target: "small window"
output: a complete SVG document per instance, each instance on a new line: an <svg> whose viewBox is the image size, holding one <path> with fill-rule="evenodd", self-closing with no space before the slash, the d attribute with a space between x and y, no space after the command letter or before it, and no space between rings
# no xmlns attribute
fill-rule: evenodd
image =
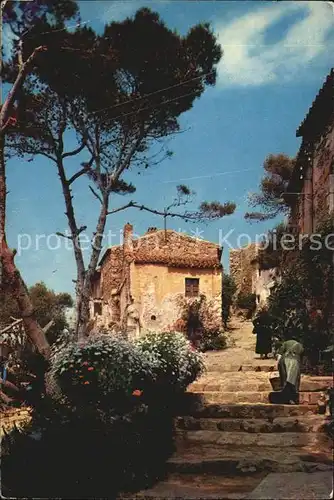
<svg viewBox="0 0 334 500"><path fill-rule="evenodd" d="M94 315L102 315L102 303L100 302L95 302L94 305Z"/></svg>
<svg viewBox="0 0 334 500"><path fill-rule="evenodd" d="M155 321L156 320L156 316L154 315L152 315L151 318L152 321Z"/></svg>
<svg viewBox="0 0 334 500"><path fill-rule="evenodd" d="M199 279L197 278L186 278L185 281L185 296L188 297L195 297L199 295Z"/></svg>

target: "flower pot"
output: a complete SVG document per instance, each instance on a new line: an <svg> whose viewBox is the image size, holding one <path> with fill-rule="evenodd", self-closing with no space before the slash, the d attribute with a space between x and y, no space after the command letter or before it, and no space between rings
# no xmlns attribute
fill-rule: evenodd
<svg viewBox="0 0 334 500"><path fill-rule="evenodd" d="M272 387L273 391L280 391L282 389L281 386L280 377L272 377L269 379Z"/></svg>
<svg viewBox="0 0 334 500"><path fill-rule="evenodd" d="M318 414L325 415L326 411L326 404L318 402Z"/></svg>

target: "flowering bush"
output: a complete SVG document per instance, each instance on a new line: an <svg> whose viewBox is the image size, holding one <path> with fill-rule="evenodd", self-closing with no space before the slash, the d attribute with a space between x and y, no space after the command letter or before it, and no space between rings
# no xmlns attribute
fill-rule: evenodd
<svg viewBox="0 0 334 500"><path fill-rule="evenodd" d="M120 337L107 335L93 336L84 343L78 344L72 341L53 346L47 381L49 392L35 408L29 425L15 442L6 443L6 454L2 461L2 478L11 496L20 497L28 494L29 498L49 497L94 498L117 498L120 491L136 491L149 487L165 473L165 462L174 450L173 428L173 396L182 391L203 371L202 357L191 345L184 335L179 333L148 334L133 344ZM21 470L20 483L17 482L16 470ZM110 470L114 473L110 484ZM36 469L40 479L36 481Z"/></svg>
<svg viewBox="0 0 334 500"><path fill-rule="evenodd" d="M172 393L184 391L188 385L194 381L204 370L204 364L201 354L193 348L191 343L185 338L184 334L176 332L167 332L163 333L149 333L136 341L136 346L145 356L149 356L155 360L153 368L154 376L149 378L154 381L154 385L149 384L145 390L156 393L161 390L165 393Z"/></svg>
<svg viewBox="0 0 334 500"><path fill-rule="evenodd" d="M221 312L219 304L219 310L217 313L217 302L207 300L206 296L202 294L199 298L188 300L183 297L179 299L179 307L182 312L182 317L175 322L174 327L174 331L180 332L184 333L187 337L198 350L202 352L210 350L218 350L227 348L227 340L222 330Z"/></svg>
<svg viewBox="0 0 334 500"><path fill-rule="evenodd" d="M135 345L118 336L104 335L90 337L84 344L71 343L53 351L51 366L50 378L56 380L63 394L74 403L107 403L110 407L110 400L114 403L138 396L139 392L146 383L154 383L156 359L148 352L143 352Z"/></svg>

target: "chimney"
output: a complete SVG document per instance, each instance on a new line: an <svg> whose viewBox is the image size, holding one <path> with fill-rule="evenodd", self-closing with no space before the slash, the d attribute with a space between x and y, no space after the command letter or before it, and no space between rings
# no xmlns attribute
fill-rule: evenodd
<svg viewBox="0 0 334 500"><path fill-rule="evenodd" d="M149 227L146 234L148 234L156 232L158 229L155 227Z"/></svg>
<svg viewBox="0 0 334 500"><path fill-rule="evenodd" d="M123 245L124 253L128 254L132 254L133 252L133 227L130 223L126 223L124 227L123 232Z"/></svg>

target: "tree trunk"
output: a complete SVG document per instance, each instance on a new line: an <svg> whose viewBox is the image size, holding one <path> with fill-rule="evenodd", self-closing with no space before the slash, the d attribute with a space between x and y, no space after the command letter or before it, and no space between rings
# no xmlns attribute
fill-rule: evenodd
<svg viewBox="0 0 334 500"><path fill-rule="evenodd" d="M92 252L90 262L85 277L84 285L78 298L77 309L77 319L76 330L79 340L81 340L85 338L89 332L87 332L87 326L89 322L90 316L89 304L92 291L92 284L98 263L101 254L103 237L108 213L109 197L107 193L103 199L103 203L101 209L97 225L92 248Z"/></svg>
<svg viewBox="0 0 334 500"><path fill-rule="evenodd" d="M48 358L50 354L50 348L43 331L34 317L34 311L27 288L23 281L21 276L15 265L14 260L15 253L9 249L6 239L5 222L6 224L6 197L7 193L6 182L4 152L4 138L0 136L0 269L1 273L0 278L0 286L4 291L13 295L17 302L22 319L26 334L44 357Z"/></svg>
<svg viewBox="0 0 334 500"><path fill-rule="evenodd" d="M16 300L18 305L25 331L27 335L38 350L45 358L48 358L50 354L50 348L43 330L38 323L34 314L34 309L26 286L21 276L14 263L14 252L9 249L4 238L1 243L1 260L3 272L3 285L6 291L12 294Z"/></svg>
<svg viewBox="0 0 334 500"><path fill-rule="evenodd" d="M60 179L65 203L66 210L65 214L67 218L71 236L70 238L73 243L74 255L77 269L76 292L76 308L77 314L76 333L78 337L78 331L79 317L81 323L86 320L87 311L80 312L86 306L82 304L86 272L85 271L85 267L84 260L79 238L80 232L76 220L72 200L72 196L70 184L66 177L62 156L60 151L57 163L58 175ZM88 305L88 319L89 317L89 303Z"/></svg>
<svg viewBox="0 0 334 500"><path fill-rule="evenodd" d="M89 332L88 325L90 318L90 291L91 287L87 283L82 292L80 298L80 308L77 308L77 315L76 332L79 340L83 340L88 336Z"/></svg>

